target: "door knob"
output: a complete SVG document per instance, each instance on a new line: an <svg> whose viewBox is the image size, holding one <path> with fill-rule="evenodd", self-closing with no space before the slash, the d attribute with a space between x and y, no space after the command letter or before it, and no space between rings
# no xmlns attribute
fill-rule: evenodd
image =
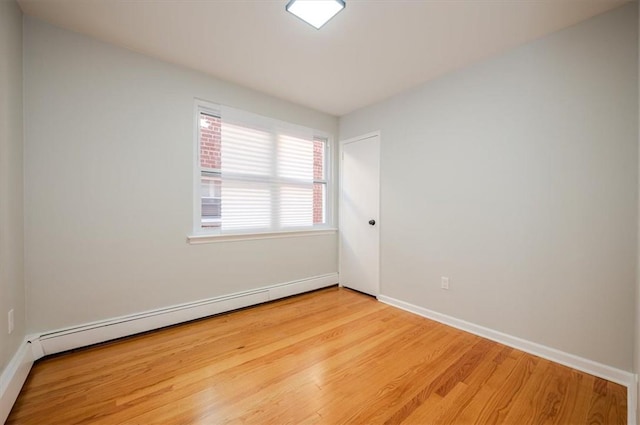
<svg viewBox="0 0 640 425"><path fill-rule="evenodd" d="M376 222L374 219L370 219L372 220L369 220L368 224L372 226L373 226L377 223Z"/></svg>

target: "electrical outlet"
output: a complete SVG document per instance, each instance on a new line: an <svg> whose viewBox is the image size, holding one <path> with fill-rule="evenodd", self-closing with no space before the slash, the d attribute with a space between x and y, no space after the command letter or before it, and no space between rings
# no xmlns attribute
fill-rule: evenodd
<svg viewBox="0 0 640 425"><path fill-rule="evenodd" d="M448 290L449 288L449 279L450 278L442 276L444 277L441 277L441 289Z"/></svg>
<svg viewBox="0 0 640 425"><path fill-rule="evenodd" d="M8 333L10 334L13 332L14 328L14 311L12 308L8 313Z"/></svg>

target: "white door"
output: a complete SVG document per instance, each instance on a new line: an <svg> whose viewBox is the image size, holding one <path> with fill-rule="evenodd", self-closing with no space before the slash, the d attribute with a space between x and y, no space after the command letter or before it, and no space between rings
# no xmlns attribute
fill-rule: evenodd
<svg viewBox="0 0 640 425"><path fill-rule="evenodd" d="M380 135L374 134L348 140L341 143L341 184L340 207L340 285L372 295L377 296L379 292L379 156Z"/></svg>

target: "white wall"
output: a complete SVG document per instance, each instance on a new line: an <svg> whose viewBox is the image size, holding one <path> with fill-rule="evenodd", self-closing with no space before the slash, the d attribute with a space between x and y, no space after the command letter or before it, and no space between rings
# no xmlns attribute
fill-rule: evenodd
<svg viewBox="0 0 640 425"><path fill-rule="evenodd" d="M336 118L193 72L27 18L24 33L25 85L25 237L28 326L30 332L44 331L304 278L337 271L336 235L195 245L185 243L192 228L192 197L194 125L194 97L212 101L337 134Z"/></svg>
<svg viewBox="0 0 640 425"><path fill-rule="evenodd" d="M381 292L385 295L627 371L633 371L633 354L638 212L638 34L636 2L590 20L346 116L340 119L340 138L344 139L381 129ZM450 276L450 291L439 290L440 276Z"/></svg>
<svg viewBox="0 0 640 425"><path fill-rule="evenodd" d="M0 372L4 369L25 337L25 307L23 269L23 139L22 60L22 14L17 4L12 1L0 1ZM10 336L7 332L7 314L10 309L14 309L15 329Z"/></svg>
<svg viewBox="0 0 640 425"><path fill-rule="evenodd" d="M640 215L638 216L638 229L639 233L638 240L638 244L636 278L636 289L635 300L636 316L634 342L634 370L636 374L640 374ZM640 148L640 85L639 83L638 104L639 121L638 140L638 144ZM636 406L640 408L640 384L636 383ZM640 409L636 408L636 423L640 423ZM640 9L639 7L637 17L638 21L638 25L640 28ZM640 31L638 31L638 48L640 49ZM639 61L638 72L638 79L640 82L640 63ZM639 180L638 190L640 191L640 179ZM640 60L640 50L639 51L638 57ZM638 159L640 165L640 155ZM640 201L640 192L639 193L639 203ZM639 205L639 212L640 210L640 203Z"/></svg>

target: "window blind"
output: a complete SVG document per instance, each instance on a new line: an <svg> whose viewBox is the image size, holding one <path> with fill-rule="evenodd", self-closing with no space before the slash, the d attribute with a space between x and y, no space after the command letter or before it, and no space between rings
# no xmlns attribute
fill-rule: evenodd
<svg viewBox="0 0 640 425"><path fill-rule="evenodd" d="M288 230L311 227L314 223L314 134L313 130L223 106L220 111L221 119L221 233Z"/></svg>

